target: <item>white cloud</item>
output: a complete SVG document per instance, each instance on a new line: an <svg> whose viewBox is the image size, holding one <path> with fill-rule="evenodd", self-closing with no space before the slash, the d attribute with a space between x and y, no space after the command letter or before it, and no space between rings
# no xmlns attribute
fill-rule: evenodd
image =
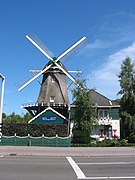
<svg viewBox="0 0 135 180"><path fill-rule="evenodd" d="M116 95L120 89L117 75L119 74L122 61L128 56L135 62L135 22L135 14L132 14L121 12L118 13L109 15L101 17L100 22L95 23L97 24L93 28L93 36L92 36L88 46L82 52L82 54L85 59L87 66L81 67L81 68L85 73L92 72L85 78L89 80L89 87L96 87L97 91L101 92L102 93L109 98L112 99L116 98Z"/></svg>
<svg viewBox="0 0 135 180"><path fill-rule="evenodd" d="M89 83L90 87L96 87L97 91L99 90L102 93L112 99L115 98L116 98L116 94L118 93L119 89L118 77L116 76L119 74L122 61L127 57L129 56L132 60L134 63L135 61L135 41L133 44L126 48L122 49L119 51L109 56L108 57L106 63L103 64L99 67L101 68L94 71L86 77L91 80L90 81Z"/></svg>
<svg viewBox="0 0 135 180"><path fill-rule="evenodd" d="M100 39L96 39L93 43L90 43L87 47L88 51L90 49L102 49L107 47L107 44L106 44L102 41Z"/></svg>
<svg viewBox="0 0 135 180"><path fill-rule="evenodd" d="M135 41L135 22L135 14L128 13L122 12L118 12L120 13L116 13L107 15L101 17L100 21L96 22L96 24L93 28L93 32L92 41L90 38L90 42L86 49L86 51L83 51L87 54L85 55L88 56L87 52L88 53L92 54L90 50L101 49L109 48L110 50L113 49L117 48L119 46L124 47L123 44L126 45L123 43L127 43L129 44ZM94 37L94 41L93 39Z"/></svg>

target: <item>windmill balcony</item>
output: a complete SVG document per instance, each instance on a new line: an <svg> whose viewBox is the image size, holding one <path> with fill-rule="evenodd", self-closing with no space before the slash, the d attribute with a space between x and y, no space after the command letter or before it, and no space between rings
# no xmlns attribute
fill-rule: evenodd
<svg viewBox="0 0 135 180"><path fill-rule="evenodd" d="M98 124L101 125L112 125L112 118L110 117L100 117L98 120Z"/></svg>
<svg viewBox="0 0 135 180"><path fill-rule="evenodd" d="M60 107L67 107L68 106L65 102L64 104L58 103L60 104L53 103L49 102L51 103L42 103L40 104L36 103L32 103L22 104L21 108L22 107L23 108L28 107L39 106L43 106L47 107L51 106Z"/></svg>

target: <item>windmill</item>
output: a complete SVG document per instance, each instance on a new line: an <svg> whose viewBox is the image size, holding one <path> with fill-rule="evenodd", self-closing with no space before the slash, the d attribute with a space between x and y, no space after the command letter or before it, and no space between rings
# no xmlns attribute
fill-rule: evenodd
<svg viewBox="0 0 135 180"><path fill-rule="evenodd" d="M64 60L68 58L73 56L81 50L87 43L86 37L84 37L79 40L70 47L59 56L57 58L53 56L52 52L34 35L26 35L26 38L40 51L49 59L49 62L44 66L42 70L30 70L34 76L22 86L18 89L20 91L26 87L35 80L38 79L39 76L43 75L39 95L35 104L31 104L23 105L24 108L29 111L30 114L34 117L39 116L37 115L42 114L43 111L49 107L53 108L53 109L57 114L57 112L61 115L67 119L68 119L69 115L69 114L68 110L70 105L69 103L67 85L66 81L66 77L67 77L74 83L78 86L80 86L79 85L76 80L65 67L62 62Z"/></svg>

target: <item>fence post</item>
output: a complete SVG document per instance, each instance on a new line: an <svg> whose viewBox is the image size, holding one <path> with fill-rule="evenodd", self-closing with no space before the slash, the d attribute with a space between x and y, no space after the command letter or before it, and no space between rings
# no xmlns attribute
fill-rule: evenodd
<svg viewBox="0 0 135 180"><path fill-rule="evenodd" d="M56 148L57 146L58 135L56 133Z"/></svg>
<svg viewBox="0 0 135 180"><path fill-rule="evenodd" d="M15 132L14 136L14 140L15 146L17 146L17 142L16 137L17 139L16 134Z"/></svg>
<svg viewBox="0 0 135 180"><path fill-rule="evenodd" d="M31 137L29 133L28 136L28 146L31 146Z"/></svg>
<svg viewBox="0 0 135 180"><path fill-rule="evenodd" d="M44 146L44 134L42 134L42 146Z"/></svg>
<svg viewBox="0 0 135 180"><path fill-rule="evenodd" d="M68 145L70 148L71 144L71 135L70 133L68 140Z"/></svg>

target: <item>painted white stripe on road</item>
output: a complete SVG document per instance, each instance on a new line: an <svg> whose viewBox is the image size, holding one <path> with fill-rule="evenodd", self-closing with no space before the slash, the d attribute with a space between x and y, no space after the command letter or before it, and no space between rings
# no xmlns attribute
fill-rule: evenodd
<svg viewBox="0 0 135 180"><path fill-rule="evenodd" d="M76 163L71 157L66 157L66 158L72 167L75 172L77 176L77 179L86 180L94 180L109 179L135 179L135 176L126 176L124 177L125 176L121 177L123 176L119 177L114 177L108 176L102 177L104 176L98 177L86 177L82 171ZM88 164L125 164L134 163L132 162L115 162L117 163L112 162L109 162L105 163L77 163L81 165L85 164L83 165Z"/></svg>
<svg viewBox="0 0 135 180"><path fill-rule="evenodd" d="M91 180L97 179L95 180L102 179L109 179L109 177L88 177L84 178L80 178L83 180L84 179L88 180L86 179L90 180L93 179Z"/></svg>
<svg viewBox="0 0 135 180"><path fill-rule="evenodd" d="M109 177L92 177L80 178L83 180L83 179L88 180L92 180L90 179L94 180L96 180L100 179L98 180L103 179L135 179L135 177L111 177L107 176Z"/></svg>
<svg viewBox="0 0 135 180"><path fill-rule="evenodd" d="M112 165L115 164L113 165L119 164L117 165L122 164L124 164L122 165L127 164L134 164L134 162L105 162L101 163L77 163L80 165Z"/></svg>
<svg viewBox="0 0 135 180"><path fill-rule="evenodd" d="M131 177L109 177L109 179L135 179L135 176Z"/></svg>
<svg viewBox="0 0 135 180"><path fill-rule="evenodd" d="M71 157L66 157L66 158L72 167L75 172L77 176L77 179L86 179L86 177L82 171L79 167Z"/></svg>

